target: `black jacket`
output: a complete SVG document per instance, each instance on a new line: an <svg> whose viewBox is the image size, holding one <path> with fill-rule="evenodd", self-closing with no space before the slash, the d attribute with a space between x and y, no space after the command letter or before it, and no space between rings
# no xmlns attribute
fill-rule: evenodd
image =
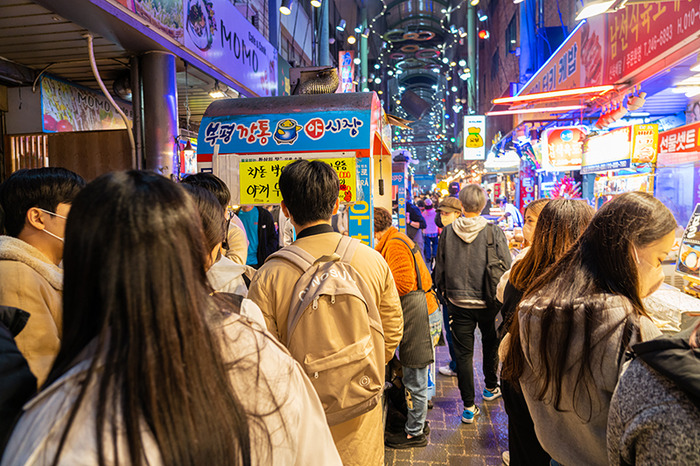
<svg viewBox="0 0 700 466"><path fill-rule="evenodd" d="M408 220L411 222L418 222L420 225L418 229L408 224L409 223L407 220L407 236L413 240L419 230L426 228L426 222L419 208L413 204L407 201L406 206L406 211L408 214Z"/></svg>
<svg viewBox="0 0 700 466"><path fill-rule="evenodd" d="M263 207L257 206L259 216L258 221L258 247L257 256L258 260L257 267L262 266L267 257L278 250L279 243L278 234L275 228L275 223L272 215L268 210Z"/></svg>
<svg viewBox="0 0 700 466"><path fill-rule="evenodd" d="M23 406L35 393L37 386L37 380L30 370L25 358L19 351L13 338L24 328L29 317L28 313L16 308L0 306L0 454L21 411Z"/></svg>

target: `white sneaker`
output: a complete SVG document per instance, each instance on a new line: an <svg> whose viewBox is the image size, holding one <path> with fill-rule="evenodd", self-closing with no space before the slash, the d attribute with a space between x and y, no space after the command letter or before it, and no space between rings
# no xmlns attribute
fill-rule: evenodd
<svg viewBox="0 0 700 466"><path fill-rule="evenodd" d="M504 451L501 456L503 464L506 466L509 466L510 464L510 456L509 451Z"/></svg>
<svg viewBox="0 0 700 466"><path fill-rule="evenodd" d="M445 376L452 377L456 377L457 373L451 369L449 365L447 365L439 367L438 372L443 375Z"/></svg>

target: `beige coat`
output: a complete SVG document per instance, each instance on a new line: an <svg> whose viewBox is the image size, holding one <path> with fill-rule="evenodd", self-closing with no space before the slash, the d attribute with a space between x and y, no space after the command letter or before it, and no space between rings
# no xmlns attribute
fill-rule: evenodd
<svg viewBox="0 0 700 466"><path fill-rule="evenodd" d="M229 249L225 251L225 256L238 264L245 265L246 263L248 250L248 241L244 226L238 216L231 214L232 216L227 235Z"/></svg>
<svg viewBox="0 0 700 466"><path fill-rule="evenodd" d="M231 315L213 324L222 337L222 349L225 360L233 363L229 373L231 383L246 413L258 415L257 419L249 418L252 464L291 466L322 465L341 466L341 461L328 428L322 406L310 381L299 365L273 337L258 326L236 315ZM22 416L13 433L2 458L2 465L51 465L69 414L87 372L91 360L84 359L26 405ZM97 447L94 416L98 385L93 379L66 441L59 465L97 465ZM144 464L161 465L162 461L157 445L143 422ZM125 437L121 435L116 441L121 465L129 455ZM113 464L111 436L105 435L104 450L107 464ZM265 430L270 435L272 458L268 456ZM110 421L120 425L122 420L117 418ZM224 458L220 464L227 464Z"/></svg>
<svg viewBox="0 0 700 466"><path fill-rule="evenodd" d="M45 381L60 347L62 328L62 298L63 272L37 249L25 242L14 237L0 236L0 305L16 307L29 313L30 317L26 326L15 339L19 349L26 359L32 372L36 377L40 387Z"/></svg>
<svg viewBox="0 0 700 466"><path fill-rule="evenodd" d="M403 331L403 319L400 301L392 275L387 263L378 252L362 244L357 250L351 264L365 280L374 297L382 322L385 343L383 359L385 364L391 358L402 337ZM291 291L301 275L300 270L294 265L282 259L272 259L267 261L254 277L250 287L248 298L254 301L261 308L269 330L285 345L287 341L287 320L292 298ZM370 466L383 465L384 458L383 432L381 406L361 416L330 428L345 466L353 465ZM293 243L317 258L334 252L342 236L337 233L323 233L299 239Z"/></svg>

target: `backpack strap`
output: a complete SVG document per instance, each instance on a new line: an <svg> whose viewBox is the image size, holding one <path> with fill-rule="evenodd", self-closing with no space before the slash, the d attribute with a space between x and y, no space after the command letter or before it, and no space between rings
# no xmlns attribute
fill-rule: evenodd
<svg viewBox="0 0 700 466"><path fill-rule="evenodd" d="M337 247L335 252L339 257L341 262L349 264L354 256L356 250L360 243L360 241L352 237L343 235L340 240Z"/></svg>
<svg viewBox="0 0 700 466"><path fill-rule="evenodd" d="M417 280L418 291L423 291L422 280L421 282L420 271L416 259L417 247L414 242L414 248L411 248L407 242L400 237L396 237L391 239L400 241L406 245L410 251L414 264Z"/></svg>
<svg viewBox="0 0 700 466"><path fill-rule="evenodd" d="M299 247L294 245L290 245L276 252L269 256L266 262L273 258L278 258L286 260L297 266L302 272L304 272L314 265L317 260L310 253Z"/></svg>

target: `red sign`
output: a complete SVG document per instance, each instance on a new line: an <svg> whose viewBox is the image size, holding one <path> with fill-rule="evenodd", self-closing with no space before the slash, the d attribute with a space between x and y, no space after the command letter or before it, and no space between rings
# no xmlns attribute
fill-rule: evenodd
<svg viewBox="0 0 700 466"><path fill-rule="evenodd" d="M607 14L606 71L604 81L608 83L618 82L648 63L682 45L682 42L696 34L700 25L700 3L696 0L677 0L657 3L631 4L613 14Z"/></svg>
<svg viewBox="0 0 700 466"><path fill-rule="evenodd" d="M700 122L696 122L691 124L663 132L659 134L659 153L670 153L687 152L700 151L700 140L698 132L700 131Z"/></svg>
<svg viewBox="0 0 700 466"><path fill-rule="evenodd" d="M583 142L586 136L585 129L577 126L571 127L562 127L545 130L542 149L543 155L543 166L549 171L567 171L580 169L583 155Z"/></svg>
<svg viewBox="0 0 700 466"><path fill-rule="evenodd" d="M325 125L324 121L320 118L314 118L309 121L304 127L305 132L311 139L316 140L322 138L325 132Z"/></svg>

